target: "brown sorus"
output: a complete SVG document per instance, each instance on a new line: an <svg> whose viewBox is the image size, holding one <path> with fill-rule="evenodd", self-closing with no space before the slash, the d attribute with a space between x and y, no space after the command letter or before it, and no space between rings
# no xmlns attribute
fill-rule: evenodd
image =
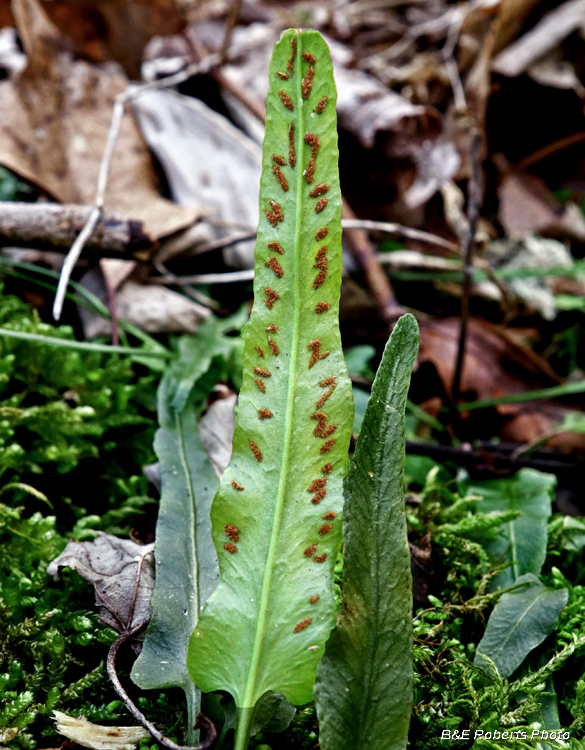
<svg viewBox="0 0 585 750"><path fill-rule="evenodd" d="M285 166L286 162L284 158L276 154L272 154L272 161L281 166Z"/></svg>
<svg viewBox="0 0 585 750"><path fill-rule="evenodd" d="M276 252L280 254L284 254L284 251L281 246L278 242L273 241L267 244L268 248L274 252Z"/></svg>
<svg viewBox="0 0 585 750"><path fill-rule="evenodd" d="M318 103L315 110L317 114L321 114L324 110L326 106L327 102L327 97L323 97Z"/></svg>
<svg viewBox="0 0 585 750"><path fill-rule="evenodd" d="M316 60L315 56L311 53L307 51L303 51L302 55L304 60L308 62L309 64L314 65Z"/></svg>
<svg viewBox="0 0 585 750"><path fill-rule="evenodd" d="M255 381L256 384L259 389L262 393L266 393L266 389L264 384L262 380L260 378L256 378Z"/></svg>
<svg viewBox="0 0 585 750"><path fill-rule="evenodd" d="M322 454L324 454L330 451L333 447L335 445L336 439L332 439L328 441L321 447L320 452Z"/></svg>
<svg viewBox="0 0 585 750"><path fill-rule="evenodd" d="M291 38L291 56L287 64L287 69L291 75L293 75L294 69L294 60L296 53L296 39L293 35Z"/></svg>
<svg viewBox="0 0 585 750"><path fill-rule="evenodd" d="M285 192L288 191L289 187L288 183L286 179L279 166L275 164L273 164L272 170L277 179L280 186Z"/></svg>
<svg viewBox="0 0 585 750"><path fill-rule="evenodd" d="M337 428L337 424L331 424L329 427L325 428L327 417L321 410L311 415L312 419L317 420L318 424L314 431L316 437L326 438L330 436Z"/></svg>
<svg viewBox="0 0 585 750"><path fill-rule="evenodd" d="M320 287L324 283L327 274L328 262L326 255L328 248L327 246L322 246L317 253L315 257L316 262L313 267L320 269L318 274L313 283L313 287L316 289Z"/></svg>
<svg viewBox="0 0 585 750"><path fill-rule="evenodd" d="M267 370L263 368L255 367L254 369L254 373L262 377L266 378L271 377L271 373Z"/></svg>
<svg viewBox="0 0 585 750"><path fill-rule="evenodd" d="M302 82L302 95L305 100L308 98L312 89L312 84L315 71L312 65L310 65L306 72Z"/></svg>
<svg viewBox="0 0 585 750"><path fill-rule="evenodd" d="M272 412L268 409L264 408L258 410L259 418L261 420L262 420L274 417L273 416Z"/></svg>
<svg viewBox="0 0 585 750"><path fill-rule="evenodd" d="M319 213L323 211L326 207L328 203L328 198L324 197L319 200L315 206L315 213Z"/></svg>
<svg viewBox="0 0 585 750"><path fill-rule="evenodd" d="M269 337L268 341L271 351L274 356L277 356L279 353L279 348L275 341Z"/></svg>
<svg viewBox="0 0 585 750"><path fill-rule="evenodd" d="M310 605L311 604L315 604L319 599L320 598L318 594L314 594L309 600Z"/></svg>
<svg viewBox="0 0 585 750"><path fill-rule="evenodd" d="M320 399L316 403L316 409L320 409L321 407L330 396L335 389L337 384L335 376L329 376L324 380L319 383L320 387L324 388L328 388L327 392L323 394Z"/></svg>
<svg viewBox="0 0 585 750"><path fill-rule="evenodd" d="M321 517L325 520L332 520L336 518L336 513L332 511L330 511L326 513Z"/></svg>
<svg viewBox="0 0 585 750"><path fill-rule="evenodd" d="M235 480L232 480L231 485L238 491L244 491L245 488L237 483Z"/></svg>
<svg viewBox="0 0 585 750"><path fill-rule="evenodd" d="M300 622L295 626L294 631L296 633L298 633L305 629L311 624L312 620L309 616Z"/></svg>
<svg viewBox="0 0 585 750"><path fill-rule="evenodd" d="M324 535L330 532L332 525L330 524L325 524L320 527L319 531L319 535Z"/></svg>
<svg viewBox="0 0 585 750"><path fill-rule="evenodd" d="M294 124L290 123L288 134L289 140L289 164L291 168L294 168L296 164L296 157L294 141Z"/></svg>
<svg viewBox="0 0 585 750"><path fill-rule="evenodd" d="M254 441L250 440L249 444L254 456L258 462L262 462L262 454L260 450Z"/></svg>
<svg viewBox="0 0 585 750"><path fill-rule="evenodd" d="M314 561L318 563L322 563L326 561L327 555L326 554L322 554L314 557Z"/></svg>
<svg viewBox="0 0 585 750"><path fill-rule="evenodd" d="M283 90L279 90L279 94L283 104L288 110L293 111L294 109L293 103L290 97Z"/></svg>
<svg viewBox="0 0 585 750"><path fill-rule="evenodd" d="M307 557L311 557L315 552L317 548L315 543L312 543L304 552L304 556Z"/></svg>
<svg viewBox="0 0 585 750"><path fill-rule="evenodd" d="M313 497L311 502L315 505L319 504L324 498L328 492L324 489L322 489L317 491Z"/></svg>
<svg viewBox="0 0 585 750"><path fill-rule="evenodd" d="M309 343L308 348L312 349L312 355L309 364L309 368L310 370L317 360L326 358L330 353L330 349L323 353L321 353L321 342L318 338Z"/></svg>
<svg viewBox="0 0 585 750"><path fill-rule="evenodd" d="M330 304L324 301L322 301L317 304L315 308L315 312L320 314L327 311L330 307Z"/></svg>
<svg viewBox="0 0 585 750"><path fill-rule="evenodd" d="M305 180L309 184L313 183L313 178L316 166L316 158L320 144L318 137L314 134L308 131L304 136L305 143L307 143L311 148L311 157L304 173Z"/></svg>
<svg viewBox="0 0 585 750"><path fill-rule="evenodd" d="M330 473L332 469L332 464L330 463L328 463L323 466L322 471L325 474L330 474Z"/></svg>
<svg viewBox="0 0 585 750"><path fill-rule="evenodd" d="M265 329L267 332L272 333L278 333L278 329L276 325L272 324L269 324Z"/></svg>
<svg viewBox="0 0 585 750"><path fill-rule="evenodd" d="M328 234L328 227L322 227L322 228L318 230L315 236L315 240L320 241Z"/></svg>
<svg viewBox="0 0 585 750"><path fill-rule="evenodd" d="M270 268L275 274L280 279L283 275L283 270L279 263L275 257L270 257L269 260L264 263L265 266Z"/></svg>
<svg viewBox="0 0 585 750"><path fill-rule="evenodd" d="M279 203L273 200L268 200L272 208L273 213L275 217L278 222L283 222L284 216L281 207Z"/></svg>
<svg viewBox="0 0 585 750"><path fill-rule="evenodd" d="M264 358L264 352L260 346L257 346L255 347L258 353L261 358Z"/></svg>
<svg viewBox="0 0 585 750"><path fill-rule="evenodd" d="M264 290L267 295L265 302L266 306L270 309L272 309L276 300L280 299L279 295L272 289L265 285Z"/></svg>
<svg viewBox="0 0 585 750"><path fill-rule="evenodd" d="M307 490L309 493L313 493L322 488L327 484L327 479L322 477L315 479Z"/></svg>
<svg viewBox="0 0 585 750"><path fill-rule="evenodd" d="M324 194L328 191L329 187L327 184L323 183L322 184L318 184L310 193L310 197L317 197Z"/></svg>
<svg viewBox="0 0 585 750"><path fill-rule="evenodd" d="M238 543L239 539L239 535L240 531L237 527L232 524L225 524L224 529L226 536L234 542Z"/></svg>
<svg viewBox="0 0 585 750"><path fill-rule="evenodd" d="M277 71L277 76L283 80L288 80L289 77L288 74Z"/></svg>
<svg viewBox="0 0 585 750"><path fill-rule="evenodd" d="M224 543L224 549L226 549L230 554L234 554L237 553L238 549L234 544L228 543Z"/></svg>

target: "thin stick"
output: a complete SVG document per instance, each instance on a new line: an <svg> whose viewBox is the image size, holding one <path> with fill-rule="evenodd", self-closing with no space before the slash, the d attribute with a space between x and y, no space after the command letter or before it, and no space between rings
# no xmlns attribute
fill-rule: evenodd
<svg viewBox="0 0 585 750"><path fill-rule="evenodd" d="M461 308L461 322L457 357L451 392L452 401L455 405L459 401L461 380L465 354L467 331L469 316L469 307L473 268L473 256L481 190L480 162L481 134L480 130L474 130L471 137L470 153L471 173L468 184L468 230L465 242L465 249L463 273L463 282Z"/></svg>
<svg viewBox="0 0 585 750"><path fill-rule="evenodd" d="M230 283L253 280L254 276L254 269L247 269L242 271L184 276L174 276L176 275L157 277L151 277L147 279L148 283L161 284L172 284L180 286L194 284L213 284Z"/></svg>
<svg viewBox="0 0 585 750"><path fill-rule="evenodd" d="M178 745L167 738L142 714L129 697L119 680L116 669L116 658L120 647L146 625L146 622L134 628L129 629L120 634L110 647L107 659L107 672L115 690L122 699L127 708L134 717L152 736L158 743L169 750L208 750L215 741L217 733L213 723L200 712L194 727L204 729L205 737L201 743L194 747Z"/></svg>
<svg viewBox="0 0 585 750"><path fill-rule="evenodd" d="M224 38L220 54L221 60L220 64L222 64L226 61L229 51L233 30L237 23L239 17L242 0L232 0L228 16L226 20L226 24Z"/></svg>
<svg viewBox="0 0 585 750"><path fill-rule="evenodd" d="M438 246L448 250L457 255L462 255L458 245L437 235L432 234L424 231L408 227L396 223L344 218L342 221L342 229L361 229L373 231L378 231Z"/></svg>

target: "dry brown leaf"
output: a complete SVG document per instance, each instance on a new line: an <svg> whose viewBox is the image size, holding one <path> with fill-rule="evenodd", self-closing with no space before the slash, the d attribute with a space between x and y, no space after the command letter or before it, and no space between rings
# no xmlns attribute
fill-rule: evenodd
<svg viewBox="0 0 585 750"><path fill-rule="evenodd" d="M525 393L552 385L546 363L542 362L528 347L514 341L514 335L509 331L485 324L480 320L469 320L465 362L462 375L461 391L473 400L485 400L510 394ZM539 400L498 406L497 410L503 419L503 425L498 434L501 440L513 443L531 443L554 430L571 410L551 401ZM460 320L455 318L421 322L420 362L430 362L434 365L446 391L450 392L459 338ZM557 448L572 445L574 449L585 449L585 436L572 434L568 436L564 434L556 437L548 444ZM472 417L478 412L469 412Z"/></svg>
<svg viewBox="0 0 585 750"><path fill-rule="evenodd" d="M129 727L105 726L92 723L84 717L76 718L55 710L52 715L56 723L56 730L70 740L93 750L133 750L141 740L150 737L149 733L141 727Z"/></svg>
<svg viewBox="0 0 585 750"><path fill-rule="evenodd" d="M14 0L13 6L28 59L27 69L12 78L0 82L0 109L3 114L0 124L0 163L36 185L61 203L90 204L94 201L98 174L111 121L114 97L125 90L128 82L123 75L107 72L91 64L74 59L59 31L50 23L37 0ZM114 157L106 195L105 208L126 217L143 221L146 233L155 238L171 234L192 222L200 212L174 204L158 195L156 176L149 151L131 117L127 115L123 121Z"/></svg>
<svg viewBox="0 0 585 750"><path fill-rule="evenodd" d="M127 626L135 627L148 622L152 615L150 600L154 584L153 544L140 545L129 539L123 539L101 532L93 542L84 542L70 541L63 552L47 566L47 574L58 577L60 569L66 567L76 570L83 579L94 586L96 594L96 603L100 608L100 620L110 627L120 632Z"/></svg>
<svg viewBox="0 0 585 750"><path fill-rule="evenodd" d="M545 182L534 175L517 173L507 173L503 178L498 189L499 207L498 217L506 233L510 235L521 235L529 233L539 233L544 231L571 236L585 241L585 219L576 205L568 202L564 207L554 198Z"/></svg>
<svg viewBox="0 0 585 750"><path fill-rule="evenodd" d="M201 439L209 459L217 475L221 477L227 466L231 457L233 436L235 423L235 410L237 399L236 395L231 393L213 403L199 422L199 431Z"/></svg>
<svg viewBox="0 0 585 750"><path fill-rule="evenodd" d="M202 102L169 90L154 90L141 95L133 104L142 133L164 169L174 200L183 205L199 206L206 210L209 219L220 223L214 227L216 240L234 231L220 224L256 228L258 221L258 199L261 170L261 148L221 115L213 111ZM239 268L252 268L254 261L254 242L248 242L225 249L223 254L227 264Z"/></svg>
<svg viewBox="0 0 585 750"><path fill-rule="evenodd" d="M43 8L53 23L74 42L76 52L94 61L114 60L120 63L129 77L139 79L144 47L153 36L179 33L186 23L176 0L41 0ZM0 0L0 26L14 26L14 18L10 10L10 0Z"/></svg>

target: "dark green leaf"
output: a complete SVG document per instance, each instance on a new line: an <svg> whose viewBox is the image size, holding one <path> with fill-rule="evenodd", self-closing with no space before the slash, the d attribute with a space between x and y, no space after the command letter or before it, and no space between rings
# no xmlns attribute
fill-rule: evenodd
<svg viewBox="0 0 585 750"><path fill-rule="evenodd" d="M367 408L347 482L347 498L344 510L344 541L343 600L336 631L331 636L325 655L318 668L315 696L320 726L320 745L323 750L345 750L350 747L371 750L397 750L406 746L412 702L412 586L410 557L406 529L403 478L405 439L405 409L412 368L418 350L419 334L415 317L408 315L400 319L386 347Z"/></svg>
<svg viewBox="0 0 585 750"><path fill-rule="evenodd" d="M517 579L516 584L525 584L516 590L504 593L492 612L484 635L478 646L475 663L479 665L487 665L482 655L486 656L494 663L502 677L509 677L520 665L529 653L541 643L553 630L560 614L568 600L568 589L555 590L547 588L530 572Z"/></svg>
<svg viewBox="0 0 585 750"><path fill-rule="evenodd" d="M496 539L485 546L492 560L497 563L510 562L510 566L494 579L492 586L493 590L512 586L519 577L527 573L531 573L538 576L545 558L547 541L547 523L551 513L551 504L557 479L552 475L542 473L532 469L522 469L511 478L481 482L470 482L466 487L467 493L482 497L477 509L484 513L514 511L521 511L522 515L516 519L504 524Z"/></svg>
<svg viewBox="0 0 585 750"><path fill-rule="evenodd" d="M199 709L199 695L188 673L186 663L189 638L198 621L201 610L218 583L219 575L216 552L211 537L210 506L219 483L199 438L197 410L189 400L180 412L169 406L176 396L176 383L170 371L159 387L159 415L160 427L155 436L155 450L161 465L162 492L156 531L155 554L156 585L151 601L153 616L147 631L142 651L133 668L131 676L135 683L144 689L181 686L187 698L189 721L189 744L196 743L193 728Z"/></svg>

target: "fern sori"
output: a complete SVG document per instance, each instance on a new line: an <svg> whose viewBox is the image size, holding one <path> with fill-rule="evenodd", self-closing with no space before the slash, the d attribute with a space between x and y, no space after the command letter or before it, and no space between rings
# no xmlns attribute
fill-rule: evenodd
<svg viewBox="0 0 585 750"><path fill-rule="evenodd" d="M275 47L270 72L255 270L255 303L245 337L243 386L240 395L231 459L212 507L213 535L219 558L221 582L204 611L190 642L188 665L192 678L203 691L228 690L241 710L235 748L246 748L251 711L263 694L276 690L297 706L311 701L316 669L336 616L333 586L334 565L341 540L342 487L353 416L351 388L342 353L338 325L338 309L342 262L335 93L328 47L318 32L287 30Z"/></svg>

